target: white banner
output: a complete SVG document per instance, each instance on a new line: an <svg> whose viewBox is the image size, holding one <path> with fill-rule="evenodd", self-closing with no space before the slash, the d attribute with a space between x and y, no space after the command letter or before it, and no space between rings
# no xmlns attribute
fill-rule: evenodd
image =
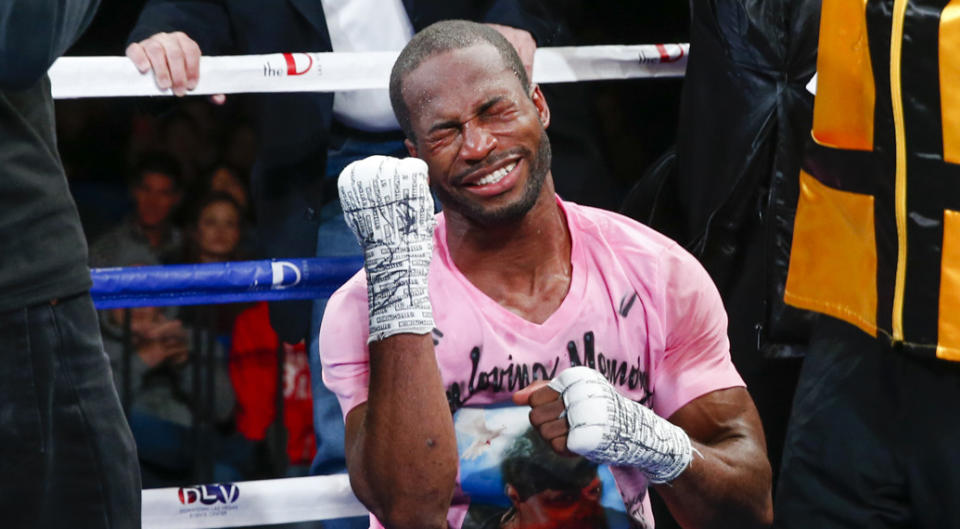
<svg viewBox="0 0 960 529"><path fill-rule="evenodd" d="M265 525L369 515L352 493L347 474L319 476L201 485L179 488L145 489L142 493L142 528L147 529L193 529Z"/></svg>
<svg viewBox="0 0 960 529"><path fill-rule="evenodd" d="M203 95L241 93L308 92L328 92L387 88L390 70L398 52L332 53L282 53L263 55L217 56L201 57L199 84L190 94ZM535 83L549 83L660 77L680 77L684 76L689 44L657 44L653 45L631 45L541 48L536 51L533 76ZM68 98L172 95L171 90L158 90L151 73L141 74L127 57L61 57L49 69L54 99Z"/></svg>

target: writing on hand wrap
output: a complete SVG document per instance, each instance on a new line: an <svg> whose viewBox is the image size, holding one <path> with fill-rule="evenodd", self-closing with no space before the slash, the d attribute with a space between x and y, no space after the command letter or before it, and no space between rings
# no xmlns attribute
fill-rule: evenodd
<svg viewBox="0 0 960 529"><path fill-rule="evenodd" d="M346 222L357 237L364 251L367 279L371 342L399 333L427 334L433 329L434 324L428 290L428 275L433 252L434 208L429 188L426 163L416 158L399 159L382 156L373 156L348 165L340 175L338 185Z"/></svg>

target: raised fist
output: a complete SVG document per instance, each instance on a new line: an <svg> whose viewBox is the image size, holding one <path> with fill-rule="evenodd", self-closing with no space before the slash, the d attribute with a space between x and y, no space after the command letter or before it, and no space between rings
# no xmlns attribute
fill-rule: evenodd
<svg viewBox="0 0 960 529"><path fill-rule="evenodd" d="M364 251L367 278L370 321L370 341L376 341L398 333L427 334L435 327L428 292L428 276L433 250L433 233L435 224L433 200L429 188L426 163L416 158L399 159L385 156L372 156L349 164L339 176L338 187L346 222L357 237Z"/></svg>

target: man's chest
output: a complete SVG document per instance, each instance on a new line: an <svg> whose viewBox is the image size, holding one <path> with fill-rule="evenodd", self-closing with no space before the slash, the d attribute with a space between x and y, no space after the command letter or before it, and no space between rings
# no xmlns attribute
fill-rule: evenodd
<svg viewBox="0 0 960 529"><path fill-rule="evenodd" d="M619 301L600 300L579 300L576 313L560 321L549 319L540 326L503 316L493 317L478 310L438 317L432 334L439 366L450 404L454 410L466 405L483 405L510 400L512 394L535 381L551 379L568 367L585 365L599 371L624 394L637 401L646 402L651 397L650 374L658 362L659 345L648 329L650 323L643 310L623 311Z"/></svg>

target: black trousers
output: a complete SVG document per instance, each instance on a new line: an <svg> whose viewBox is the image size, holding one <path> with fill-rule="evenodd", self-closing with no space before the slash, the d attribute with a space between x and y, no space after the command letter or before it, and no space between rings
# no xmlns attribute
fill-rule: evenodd
<svg viewBox="0 0 960 529"><path fill-rule="evenodd" d="M140 528L140 479L134 441L119 402L108 360L103 350L96 313L88 293L0 314L0 501L0 526L12 528Z"/></svg>
<svg viewBox="0 0 960 529"><path fill-rule="evenodd" d="M882 338L876 339L847 324L825 316L816 330L800 376L787 434L775 506L776 528L927 528L960 527L960 366L950 362L916 357L894 349Z"/></svg>

